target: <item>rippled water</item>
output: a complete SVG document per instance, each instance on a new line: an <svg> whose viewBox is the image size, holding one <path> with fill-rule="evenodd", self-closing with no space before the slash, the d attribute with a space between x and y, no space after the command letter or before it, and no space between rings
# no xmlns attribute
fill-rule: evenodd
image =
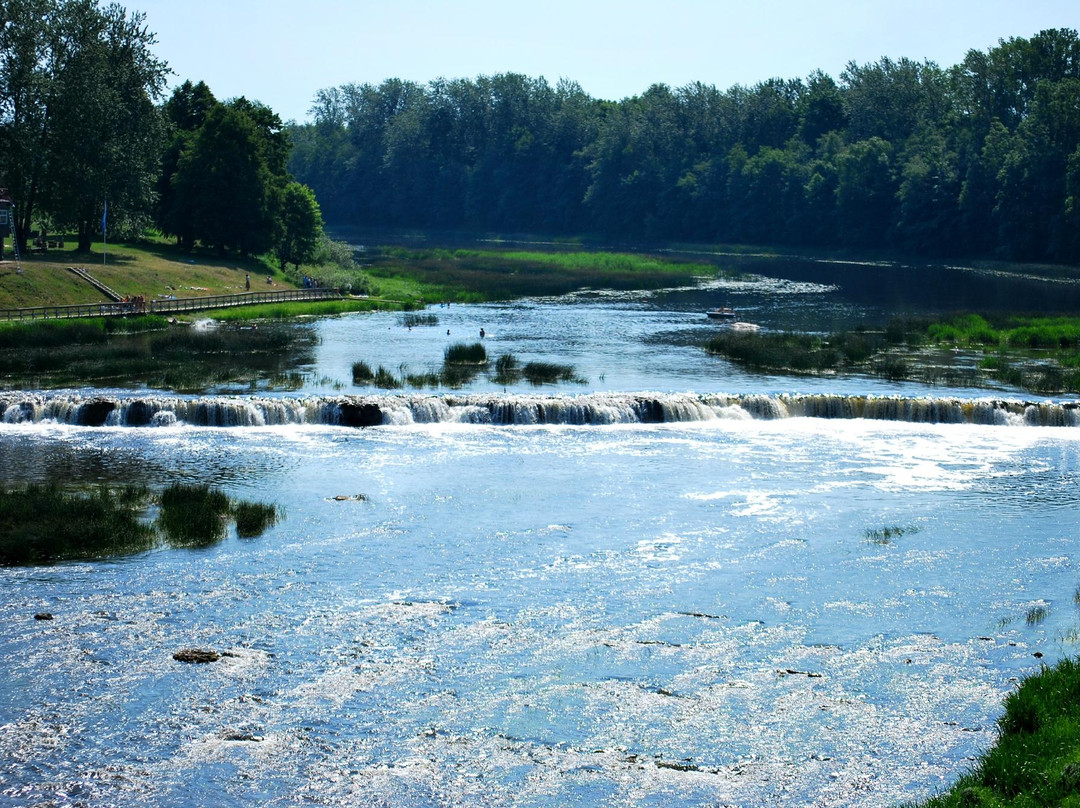
<svg viewBox="0 0 1080 808"><path fill-rule="evenodd" d="M163 550L111 561L1 570L0 804L173 805L889 805L928 794L953 780L992 739L1001 699L1022 675L1075 649L1080 429L1023 426L793 418L774 420L719 418L691 423L512 426L442 423L356 428L310 423L230 428L185 425L83 427L44 421L0 424L0 478L213 482L234 495L280 503L287 518L256 540L234 538L205 550ZM407 329L391 314L325 320L310 394L365 392L346 385L351 361L416 365L439 361L446 340L486 327L488 349L574 363L589 384L545 390L555 396L598 390L895 393L898 388L863 379L778 380L750 377L693 348L703 317L653 299L437 309L438 327ZM192 645L227 653L214 664L193 667L172 660L173 652ZM903 387L907 395L981 396L981 392Z"/></svg>

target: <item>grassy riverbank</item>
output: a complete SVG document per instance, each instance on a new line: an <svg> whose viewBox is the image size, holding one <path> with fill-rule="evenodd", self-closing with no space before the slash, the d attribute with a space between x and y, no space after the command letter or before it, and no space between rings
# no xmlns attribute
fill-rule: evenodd
<svg viewBox="0 0 1080 808"><path fill-rule="evenodd" d="M364 267L354 263L343 244L334 242L334 263L302 267L285 275L266 259L223 258L210 251L184 252L165 242L153 241L110 247L108 253L81 253L60 249L0 263L0 309L105 302L103 294L67 269L78 265L120 295L144 296L148 300L169 297L183 298L244 292L250 279L251 290L298 288L304 275L316 278L322 286L366 294L371 300L346 303L332 313L378 307L417 308L434 301L479 302L530 296L555 296L587 288L650 289L693 284L697 278L723 274L716 265L667 256L631 253L481 249L411 249L390 246L366 251ZM276 307L264 312L243 310L220 317L289 316L298 311L328 313L325 305L303 304L299 307Z"/></svg>
<svg viewBox="0 0 1080 808"><path fill-rule="evenodd" d="M1005 713L998 721L999 737L995 745L982 755L970 773L964 776L946 793L921 804L922 808L968 808L972 806L994 806L1000 808L1018 808L1030 806L1080 807L1080 662L1066 659L1027 678L1005 700Z"/></svg>
<svg viewBox="0 0 1080 808"><path fill-rule="evenodd" d="M714 278L724 273L717 265L643 253L512 250L504 249L459 249L386 247L370 251L365 260L375 286L387 294L392 290L401 297L432 301L481 302L528 297L556 296L584 289L654 289L693 285L701 277Z"/></svg>

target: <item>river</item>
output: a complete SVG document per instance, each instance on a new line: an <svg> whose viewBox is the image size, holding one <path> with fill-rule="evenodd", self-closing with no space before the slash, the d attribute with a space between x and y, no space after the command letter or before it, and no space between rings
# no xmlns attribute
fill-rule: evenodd
<svg viewBox="0 0 1080 808"><path fill-rule="evenodd" d="M701 351L707 305L735 304L742 316L771 327L811 318L835 325L884 316L831 283L746 279L701 289L428 309L437 323L409 328L399 314L353 315L314 322L320 344L298 392L185 396L154 390L24 391L0 400L0 475L6 483L51 478L77 482L204 482L283 507L286 519L257 539L230 538L211 549L164 549L120 559L1 569L0 805L274 805L505 806L890 805L928 795L952 782L993 739L1002 699L1023 675L1076 650L1080 429L1074 400L1042 402L1014 391L894 383L856 376L772 377L747 373ZM480 338L490 354L569 363L582 381L538 388L480 377L466 389L387 393L352 387L350 367L359 359L403 373L435 369L447 344ZM189 646L225 653L212 665L184 665L171 656Z"/></svg>

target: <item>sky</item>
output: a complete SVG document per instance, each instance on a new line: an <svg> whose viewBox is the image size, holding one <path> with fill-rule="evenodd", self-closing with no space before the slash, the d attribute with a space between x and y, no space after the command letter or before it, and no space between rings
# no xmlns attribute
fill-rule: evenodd
<svg viewBox="0 0 1080 808"><path fill-rule="evenodd" d="M1047 28L1080 29L1080 0L802 0L658 0L548 0L526 3L516 0L130 0L119 2L131 11L145 12L147 26L159 40L152 50L172 68L170 88L186 80L205 81L221 101L242 95L270 106L284 121L306 122L316 91L349 83L379 83L391 77L425 83L437 78L469 78L513 71L554 83L563 78L576 81L591 97L613 101L640 94L657 82L677 88L698 81L726 90L737 83L748 87L771 78L805 78L818 68L837 79L847 62L868 63L884 57L933 61L944 67L959 63L969 49L986 50L1011 37L1029 37Z"/></svg>

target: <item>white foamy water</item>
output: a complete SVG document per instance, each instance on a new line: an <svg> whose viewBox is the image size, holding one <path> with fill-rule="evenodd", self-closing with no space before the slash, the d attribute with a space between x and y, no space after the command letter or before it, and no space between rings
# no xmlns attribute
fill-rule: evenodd
<svg viewBox="0 0 1080 808"><path fill-rule="evenodd" d="M942 787L991 741L1001 699L1018 677L1071 650L1080 439L1069 429L794 419L767 421L718 419L693 424L509 427L432 424L362 430L325 426L120 429L21 424L1 427L9 476L137 467L149 483L192 477L222 484L234 495L278 502L288 518L257 540L228 540L206 551L164 550L121 560L0 571L4 592L0 648L7 662L0 706L0 793L5 804L77 801L95 805L261 803L519 805L889 805ZM193 645L236 654L204 667L176 663L171 653ZM1033 603L1049 605L1049 619L1029 626L1025 613Z"/></svg>

